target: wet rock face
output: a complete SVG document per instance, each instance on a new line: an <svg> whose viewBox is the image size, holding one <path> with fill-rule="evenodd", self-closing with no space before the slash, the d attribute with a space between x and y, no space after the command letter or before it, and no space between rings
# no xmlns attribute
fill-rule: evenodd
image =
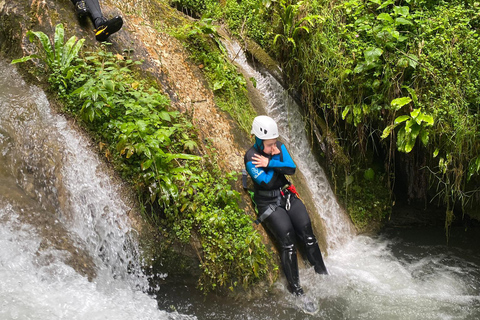
<svg viewBox="0 0 480 320"><path fill-rule="evenodd" d="M18 15L14 13L18 11L19 4L11 1L7 4L5 0L0 0L0 51L9 55L17 55L20 53L20 49L21 33L17 31L21 28L21 22ZM17 19L14 18L16 15Z"/></svg>
<svg viewBox="0 0 480 320"><path fill-rule="evenodd" d="M0 183L0 220L11 220L11 225L18 229L27 228L37 235L42 241L36 252L37 257L36 262L43 266L48 266L55 263L55 252L60 252L64 262L82 275L91 280L96 277L96 267L92 257L86 248L84 241L70 231L65 218L67 191L65 187L62 165L64 161L57 135L53 134L51 118L43 110L42 97L37 94L14 72L5 71L6 62L2 59L0 67Z"/></svg>

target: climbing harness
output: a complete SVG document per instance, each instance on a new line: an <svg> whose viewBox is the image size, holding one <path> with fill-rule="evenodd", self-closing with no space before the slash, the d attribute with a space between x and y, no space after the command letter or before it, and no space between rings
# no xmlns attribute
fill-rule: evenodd
<svg viewBox="0 0 480 320"><path fill-rule="evenodd" d="M276 198L276 204L269 204L267 208L255 221L257 225L264 221L269 216L281 205L282 198L285 198L286 203L285 206L285 210L289 211L291 207L290 199L292 194L300 198L298 193L294 185L290 183L290 182L281 188L273 190L257 190L258 195L264 197ZM247 170L243 169L242 172L242 183L243 187L250 195L256 211L258 215L256 204L254 201L254 191L248 188L247 184L248 176Z"/></svg>
<svg viewBox="0 0 480 320"><path fill-rule="evenodd" d="M281 197L277 197L276 203L274 204L269 204L267 208L255 221L255 222L257 225L264 221L269 216L276 210L276 208L280 206L281 202Z"/></svg>

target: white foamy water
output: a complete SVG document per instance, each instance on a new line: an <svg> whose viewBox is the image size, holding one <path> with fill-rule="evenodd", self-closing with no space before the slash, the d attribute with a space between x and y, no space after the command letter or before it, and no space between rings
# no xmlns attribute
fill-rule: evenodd
<svg viewBox="0 0 480 320"><path fill-rule="evenodd" d="M102 273L90 283L86 277L80 275L71 267L65 264L64 259L70 254L60 250L50 249L41 250L42 240L33 227L19 222L14 209L7 204L1 202L0 213L0 270L0 316L1 320L18 319L116 319L169 319L168 315L157 309L155 300L140 291L133 290L119 280L114 280L111 274Z"/></svg>
<svg viewBox="0 0 480 320"><path fill-rule="evenodd" d="M301 276L306 279L306 289L325 307L319 318L346 319L476 319L480 316L479 279L478 267L461 257L456 256L444 245L439 252L434 252L431 247L426 247L423 254L414 243L399 243L400 240L376 239L363 236L358 236L345 246L331 253L328 258L330 276L321 278L307 269ZM401 252L411 250L416 253L407 256Z"/></svg>
<svg viewBox="0 0 480 320"><path fill-rule="evenodd" d="M45 95L40 89L25 84L13 68L0 60L0 301L0 320L17 319L80 319L84 320L103 319L196 319L193 317L159 310L155 299L144 292L148 287L148 281L141 269L139 249L127 213L129 209L122 200L118 188L102 170L97 155L90 150L88 141L70 127L64 117L52 113Z"/></svg>

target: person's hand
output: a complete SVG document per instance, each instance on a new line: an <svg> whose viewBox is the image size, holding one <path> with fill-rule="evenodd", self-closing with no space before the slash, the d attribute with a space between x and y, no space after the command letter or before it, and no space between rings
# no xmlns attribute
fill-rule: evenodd
<svg viewBox="0 0 480 320"><path fill-rule="evenodd" d="M252 158L253 161L252 162L255 166L256 168L261 167L267 167L269 162L269 159L261 155L257 154L255 154Z"/></svg>
<svg viewBox="0 0 480 320"><path fill-rule="evenodd" d="M271 156L272 154L272 156L275 155L280 154L280 150L278 149L276 143L272 148Z"/></svg>

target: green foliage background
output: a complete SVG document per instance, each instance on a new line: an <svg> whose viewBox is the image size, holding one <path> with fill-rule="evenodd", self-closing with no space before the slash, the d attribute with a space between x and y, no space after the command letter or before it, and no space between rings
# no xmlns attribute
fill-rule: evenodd
<svg viewBox="0 0 480 320"><path fill-rule="evenodd" d="M225 23L241 37L250 36L279 61L292 91L298 94L306 110L310 128L320 127L329 150L323 154L337 193L343 199L355 223L363 231L374 221L380 221L387 216L392 202L391 195L397 179L401 176L408 187L408 198L414 201L436 201L447 208L446 227L452 222L454 206L471 209L478 200L480 186L479 91L480 87L479 28L480 6L476 1L385 0L293 1L289 0L267 1L197 1L195 7L189 0L179 1L184 7L192 7L199 13ZM374 170L374 175L368 180L364 174L368 170ZM376 194L376 200L372 202L371 194Z"/></svg>

